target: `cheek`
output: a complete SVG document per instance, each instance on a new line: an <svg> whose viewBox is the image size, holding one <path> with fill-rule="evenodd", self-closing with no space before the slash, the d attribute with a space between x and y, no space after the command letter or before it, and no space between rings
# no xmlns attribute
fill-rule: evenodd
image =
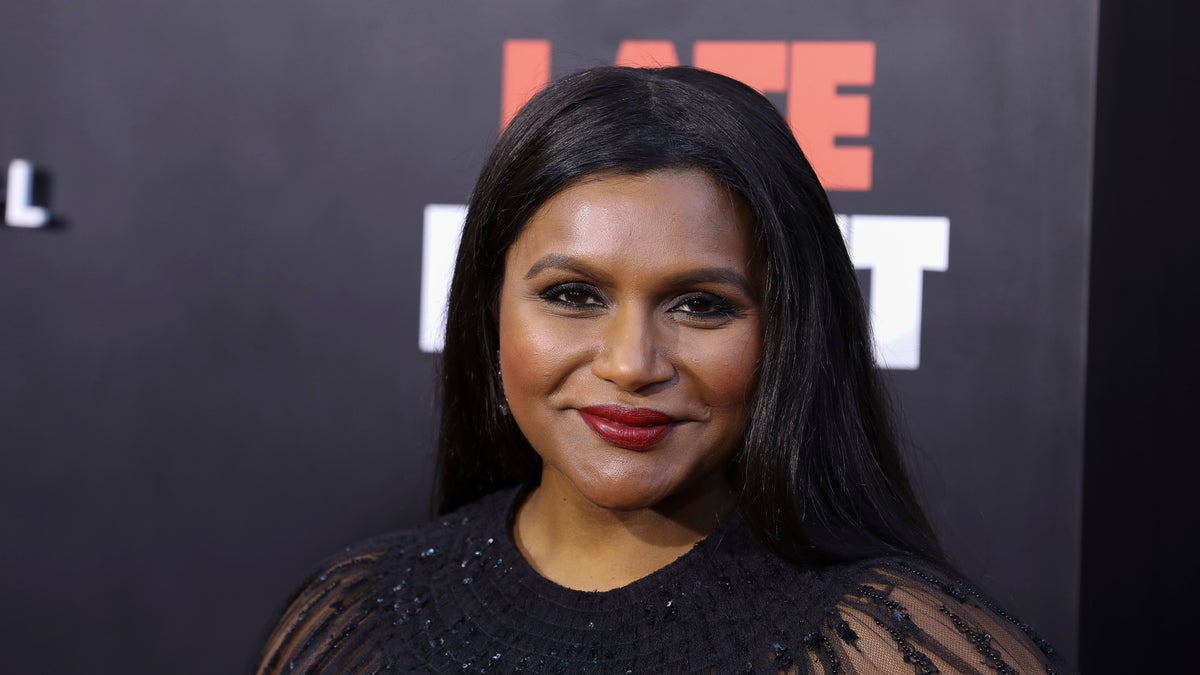
<svg viewBox="0 0 1200 675"><path fill-rule="evenodd" d="M745 410L756 386L761 337L757 335L757 330L748 330L722 337L718 340L703 341L690 347L686 354L681 354L681 360L685 361L694 381L699 385L709 405L715 408Z"/></svg>
<svg viewBox="0 0 1200 675"><path fill-rule="evenodd" d="M558 389L580 361L582 347L586 342L585 336L581 336L577 326L569 331L565 329L561 320L557 321L527 303L518 300L501 304L500 327L500 352L505 390L511 405L521 405L523 401L512 399L533 396L548 396Z"/></svg>
<svg viewBox="0 0 1200 675"><path fill-rule="evenodd" d="M726 343L704 355L697 380L704 388L704 393L711 415L711 441L716 452L710 459L724 463L743 441L749 418L749 412L757 387L761 339L755 331L748 331L740 339Z"/></svg>

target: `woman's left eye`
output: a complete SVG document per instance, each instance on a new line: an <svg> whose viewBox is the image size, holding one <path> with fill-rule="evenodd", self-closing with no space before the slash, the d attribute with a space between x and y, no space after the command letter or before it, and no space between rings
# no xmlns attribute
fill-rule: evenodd
<svg viewBox="0 0 1200 675"><path fill-rule="evenodd" d="M696 294L685 297L675 304L672 310L697 318L710 319L726 319L736 315L737 311L729 302L720 297L709 294Z"/></svg>

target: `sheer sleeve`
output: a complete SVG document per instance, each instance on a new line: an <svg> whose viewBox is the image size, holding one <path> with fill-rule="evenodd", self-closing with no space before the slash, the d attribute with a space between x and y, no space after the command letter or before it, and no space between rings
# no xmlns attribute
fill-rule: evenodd
<svg viewBox="0 0 1200 675"><path fill-rule="evenodd" d="M808 651L812 672L845 673L1073 673L1052 647L1031 629L971 587L934 570L907 562L890 562L869 568L860 578L860 583L838 603L830 625L832 636L814 636L819 643Z"/></svg>
<svg viewBox="0 0 1200 675"><path fill-rule="evenodd" d="M324 566L295 594L266 643L260 663L256 671L257 675L339 673L378 673L386 668L385 658L373 644L376 615L376 566L383 554L380 547L367 544L350 551Z"/></svg>

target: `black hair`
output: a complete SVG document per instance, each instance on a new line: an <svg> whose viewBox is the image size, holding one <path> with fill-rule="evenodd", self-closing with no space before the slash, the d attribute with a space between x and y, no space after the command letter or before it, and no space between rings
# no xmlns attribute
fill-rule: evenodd
<svg viewBox="0 0 1200 675"><path fill-rule="evenodd" d="M793 560L838 560L901 552L941 561L939 546L906 478L883 384L873 359L870 330L859 285L826 193L784 119L764 96L732 78L689 67L653 69L599 67L560 78L531 99L502 134L481 173L471 197L449 297L442 371L442 407L438 457L440 511L444 513L504 486L538 482L542 463L509 415L502 414L499 375L498 301L506 255L525 223L546 200L585 177L601 173L638 174L664 169L702 169L745 201L752 216L755 253L763 269L764 346L744 441L729 467L743 516L757 537L780 556Z"/></svg>

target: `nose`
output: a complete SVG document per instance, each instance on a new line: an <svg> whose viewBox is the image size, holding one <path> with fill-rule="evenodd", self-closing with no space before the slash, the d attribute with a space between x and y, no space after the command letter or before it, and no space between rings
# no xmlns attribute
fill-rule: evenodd
<svg viewBox="0 0 1200 675"><path fill-rule="evenodd" d="M644 311L632 306L623 306L608 317L602 332L602 344L592 363L592 371L596 376L614 383L624 391L637 391L653 384L669 381L675 376L675 368L663 352L664 342L660 334L662 329L657 325L651 312Z"/></svg>

